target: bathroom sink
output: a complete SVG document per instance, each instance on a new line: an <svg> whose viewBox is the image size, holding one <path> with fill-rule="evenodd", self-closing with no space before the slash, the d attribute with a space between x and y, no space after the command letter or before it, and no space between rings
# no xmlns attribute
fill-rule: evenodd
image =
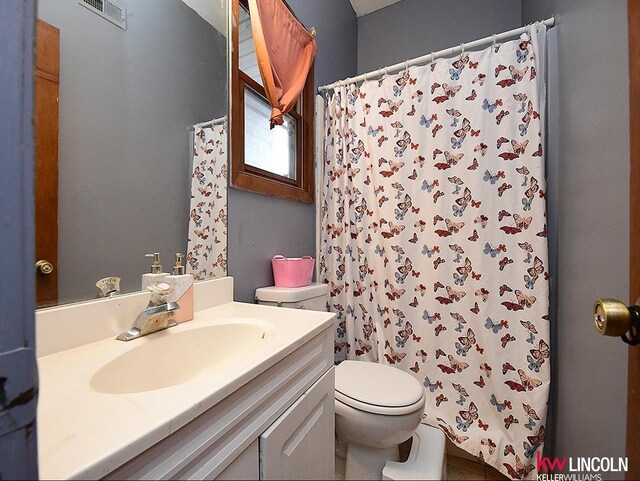
<svg viewBox="0 0 640 481"><path fill-rule="evenodd" d="M93 390L109 394L123 394L157 390L177 385L188 381L198 376L217 369L233 368L233 363L266 343L268 339L268 327L261 321L246 320L180 330L184 325L158 332L134 341L137 345L100 368L92 377L90 383Z"/></svg>

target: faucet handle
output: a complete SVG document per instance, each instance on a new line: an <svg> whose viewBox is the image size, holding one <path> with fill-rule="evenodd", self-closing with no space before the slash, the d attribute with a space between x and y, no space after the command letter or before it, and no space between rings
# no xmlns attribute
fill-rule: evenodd
<svg viewBox="0 0 640 481"><path fill-rule="evenodd" d="M160 282L162 283L153 284L147 287L147 290L151 292L151 303L155 305L161 305L167 303L167 297L173 292L173 288L168 284L164 282Z"/></svg>
<svg viewBox="0 0 640 481"><path fill-rule="evenodd" d="M116 276L104 278L96 282L96 286L100 291L99 297L112 297L116 295L120 294L120 284L121 278Z"/></svg>

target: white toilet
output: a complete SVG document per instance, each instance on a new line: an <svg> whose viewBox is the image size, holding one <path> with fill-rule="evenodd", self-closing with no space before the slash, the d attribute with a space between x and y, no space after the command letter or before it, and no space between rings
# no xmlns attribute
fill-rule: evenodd
<svg viewBox="0 0 640 481"><path fill-rule="evenodd" d="M313 283L307 286L291 288L287 287L278 287L272 286L255 289L255 299L257 303L262 304L282 307L322 311L326 311L329 291L329 285L321 283Z"/></svg>
<svg viewBox="0 0 640 481"><path fill-rule="evenodd" d="M335 368L335 403L336 431L338 442L346 442L346 462L345 479L382 479L382 472L387 461L399 461L399 445L411 437L420 423L425 403L425 394L419 382L408 374L396 368L371 362L351 361L344 361Z"/></svg>
<svg viewBox="0 0 640 481"><path fill-rule="evenodd" d="M420 424L425 404L425 393L420 383L410 375L394 367L371 362L353 361L344 361L335 368L335 415L337 454L346 458L345 479L403 480L407 479L445 479L444 463L445 437L440 430ZM264 287L256 290L257 303L300 309L325 310L328 298L328 284L312 284L306 287L294 288ZM413 437L411 451L406 462L399 463L399 445Z"/></svg>

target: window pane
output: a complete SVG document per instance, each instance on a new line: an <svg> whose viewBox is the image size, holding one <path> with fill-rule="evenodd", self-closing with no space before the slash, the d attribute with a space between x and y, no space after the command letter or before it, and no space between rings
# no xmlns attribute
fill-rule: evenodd
<svg viewBox="0 0 640 481"><path fill-rule="evenodd" d="M271 107L264 98L245 86L245 164L291 179L296 179L296 123L295 118L288 114L284 116L284 124L270 129L269 119L271 112Z"/></svg>
<svg viewBox="0 0 640 481"><path fill-rule="evenodd" d="M263 86L258 66L251 26L251 21L248 10L240 3L239 8L240 25L238 30L239 40L239 67L241 71Z"/></svg>

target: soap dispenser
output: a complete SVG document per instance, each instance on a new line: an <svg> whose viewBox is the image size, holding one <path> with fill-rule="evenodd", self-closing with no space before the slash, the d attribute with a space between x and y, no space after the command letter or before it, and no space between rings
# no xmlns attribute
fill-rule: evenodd
<svg viewBox="0 0 640 481"><path fill-rule="evenodd" d="M165 279L168 275L168 273L162 271L162 266L159 259L159 253L155 253L151 254L146 254L145 257L153 257L153 261L150 272L142 275L142 280L141 287L142 291L146 292L149 286L165 281Z"/></svg>
<svg viewBox="0 0 640 481"><path fill-rule="evenodd" d="M192 275L185 273L185 266L183 265L184 255L176 252L175 263L172 273L165 278L165 282L169 284L173 291L168 297L168 302L177 302L180 307L176 312L174 318L177 323L185 322L193 319L194 315L194 300L193 285L194 279Z"/></svg>

